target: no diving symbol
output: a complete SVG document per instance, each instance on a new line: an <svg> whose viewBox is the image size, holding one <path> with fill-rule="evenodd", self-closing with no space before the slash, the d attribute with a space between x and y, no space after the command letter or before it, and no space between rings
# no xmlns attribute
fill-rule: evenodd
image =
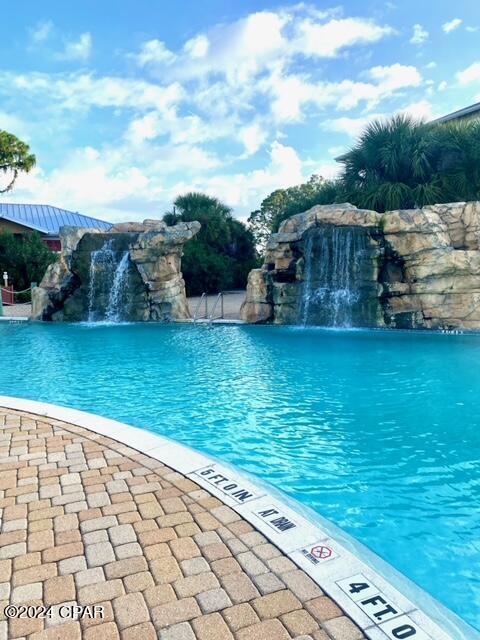
<svg viewBox="0 0 480 640"><path fill-rule="evenodd" d="M315 566L319 564L338 557L338 554L334 550L329 547L322 544L316 544L311 547L304 547L300 552Z"/></svg>
<svg viewBox="0 0 480 640"><path fill-rule="evenodd" d="M317 545L319 546L312 547L311 552L312 556L319 560L324 560L331 557L333 553L331 549L325 546Z"/></svg>

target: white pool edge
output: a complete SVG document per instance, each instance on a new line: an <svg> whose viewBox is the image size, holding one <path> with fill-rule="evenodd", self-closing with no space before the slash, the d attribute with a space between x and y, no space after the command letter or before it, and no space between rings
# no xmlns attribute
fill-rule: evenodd
<svg viewBox="0 0 480 640"><path fill-rule="evenodd" d="M369 640L480 640L480 634L457 616L363 545L328 521L292 498L231 466L163 436L94 414L47 403L0 395L0 407L35 414L75 425L111 438L161 462L188 477L220 499L249 522L310 576L345 612L363 631ZM351 595L349 584L359 582L369 584L370 588ZM315 562L311 552L312 548L326 557Z"/></svg>

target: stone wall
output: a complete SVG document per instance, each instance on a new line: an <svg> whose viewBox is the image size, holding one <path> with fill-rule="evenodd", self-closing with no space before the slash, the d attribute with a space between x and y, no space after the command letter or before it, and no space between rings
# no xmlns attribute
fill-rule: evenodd
<svg viewBox="0 0 480 640"><path fill-rule="evenodd" d="M252 271L249 276L246 300L241 311L242 318L248 322L298 323L302 297L304 289L305 235L308 230L319 225L360 226L367 230L372 250L372 285L369 295L377 296L381 311L373 326L399 328L452 329L480 329L480 201L427 206L422 209L390 211L383 214L372 211L358 209L349 203L316 207L287 219L281 226L278 233L272 235L268 243L263 267Z"/></svg>
<svg viewBox="0 0 480 640"><path fill-rule="evenodd" d="M32 293L32 318L37 320L70 321L88 320L89 292L91 276L90 269L92 253L101 249L105 242L111 240L116 251L129 253L128 270L128 288L124 293L129 305L124 319L131 321L160 321L189 319L189 314L181 268L181 258L184 244L200 230L199 222L180 223L170 227L161 221L146 220L142 223L125 223L116 225L108 232L64 226L60 231L62 251L57 262L49 267L41 283ZM105 306L100 296L99 304Z"/></svg>

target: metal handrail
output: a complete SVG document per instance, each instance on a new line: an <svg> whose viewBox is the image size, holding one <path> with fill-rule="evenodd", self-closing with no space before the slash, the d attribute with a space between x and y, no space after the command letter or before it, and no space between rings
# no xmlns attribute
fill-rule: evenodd
<svg viewBox="0 0 480 640"><path fill-rule="evenodd" d="M197 320L197 315L201 305L203 299L204 301L205 299L205 316L203 317L207 318L208 316L208 302L207 293L203 292L197 304L194 313L193 320L194 324Z"/></svg>
<svg viewBox="0 0 480 640"><path fill-rule="evenodd" d="M224 296L224 292L219 292L213 305L212 310L209 317L208 318L210 323L211 323L216 319L223 319L224 315L224 302L223 304ZM219 300L221 300L221 315L216 318L214 318L215 309L216 309Z"/></svg>

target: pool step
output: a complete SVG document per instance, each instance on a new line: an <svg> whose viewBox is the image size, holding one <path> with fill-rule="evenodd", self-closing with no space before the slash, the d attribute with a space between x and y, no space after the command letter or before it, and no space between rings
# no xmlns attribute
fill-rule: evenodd
<svg viewBox="0 0 480 640"><path fill-rule="evenodd" d="M31 321L29 317L16 317L0 316L0 322L7 322L11 324L14 324L27 322Z"/></svg>

